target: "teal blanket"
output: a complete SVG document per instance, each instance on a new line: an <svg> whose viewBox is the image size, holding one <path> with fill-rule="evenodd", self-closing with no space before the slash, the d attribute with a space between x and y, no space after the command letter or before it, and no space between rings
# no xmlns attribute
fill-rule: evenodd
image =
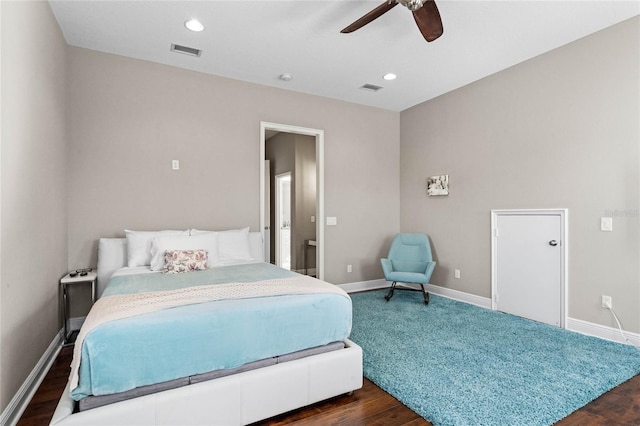
<svg viewBox="0 0 640 426"><path fill-rule="evenodd" d="M352 318L351 299L338 294L309 294L226 300L187 305L114 321L98 326L85 337L82 347L78 386L70 392L73 399L79 400L89 395L108 395L148 385L216 370L234 368L249 362L284 354L307 348L344 340L350 336ZM110 282L102 296L184 288L191 286L217 284L228 282L251 282L293 276L297 274L265 263L231 266L179 274L145 274L116 276Z"/></svg>
<svg viewBox="0 0 640 426"><path fill-rule="evenodd" d="M247 264L213 268L205 270L174 274L150 273L116 276L111 279L102 296L102 297L114 295L138 293L145 292L174 290L194 286L228 283L233 282L254 282L263 280L292 277L298 274L267 263L252 263Z"/></svg>

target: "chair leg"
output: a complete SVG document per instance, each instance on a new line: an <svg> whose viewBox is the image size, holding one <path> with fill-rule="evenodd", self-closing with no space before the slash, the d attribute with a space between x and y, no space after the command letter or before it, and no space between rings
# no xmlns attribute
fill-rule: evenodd
<svg viewBox="0 0 640 426"><path fill-rule="evenodd" d="M424 285L422 283L421 286L423 294L424 299L424 303L427 304L429 303L429 293L425 291Z"/></svg>
<svg viewBox="0 0 640 426"><path fill-rule="evenodd" d="M383 297L387 300L385 301L389 301L393 296L396 285L396 282L394 281L391 286L389 292Z"/></svg>

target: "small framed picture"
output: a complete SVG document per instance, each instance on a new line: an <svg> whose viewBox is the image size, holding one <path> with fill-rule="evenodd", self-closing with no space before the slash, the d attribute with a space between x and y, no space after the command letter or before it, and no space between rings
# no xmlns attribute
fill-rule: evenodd
<svg viewBox="0 0 640 426"><path fill-rule="evenodd" d="M434 196L449 195L449 188L448 183L449 179L448 175L438 175L427 178L427 195Z"/></svg>

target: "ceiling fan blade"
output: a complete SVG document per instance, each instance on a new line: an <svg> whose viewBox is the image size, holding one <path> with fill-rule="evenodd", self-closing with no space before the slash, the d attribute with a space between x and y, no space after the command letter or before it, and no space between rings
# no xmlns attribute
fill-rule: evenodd
<svg viewBox="0 0 640 426"><path fill-rule="evenodd" d="M398 4L395 0L389 0L374 9L351 24L342 30L341 29L341 33L349 33L354 31L364 26L374 20L378 18L390 10Z"/></svg>
<svg viewBox="0 0 640 426"><path fill-rule="evenodd" d="M440 15L434 0L426 0L422 7L415 11L413 11L413 16L420 31L427 42L433 41L440 37L443 33L443 27Z"/></svg>

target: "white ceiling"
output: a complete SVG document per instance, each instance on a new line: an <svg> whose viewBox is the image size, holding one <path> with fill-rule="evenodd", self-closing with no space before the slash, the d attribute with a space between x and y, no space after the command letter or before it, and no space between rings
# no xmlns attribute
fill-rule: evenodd
<svg viewBox="0 0 640 426"><path fill-rule="evenodd" d="M400 111L627 19L640 14L640 1L559 1L519 0L497 1L475 0L437 0L443 22L444 36L429 44L420 35L409 10L399 5L377 20L349 35L339 31L383 1L303 1L238 0L230 1L82 1L50 0L51 6L69 45L151 61L230 78L392 110ZM202 49L204 53L198 58L169 51L171 43ZM207 28L201 33L190 32L184 26L184 21L197 17ZM367 83L384 87L375 93L358 89ZM395 81L387 82L381 78L387 71L399 75ZM289 72L294 78L288 82L279 80L278 75Z"/></svg>

